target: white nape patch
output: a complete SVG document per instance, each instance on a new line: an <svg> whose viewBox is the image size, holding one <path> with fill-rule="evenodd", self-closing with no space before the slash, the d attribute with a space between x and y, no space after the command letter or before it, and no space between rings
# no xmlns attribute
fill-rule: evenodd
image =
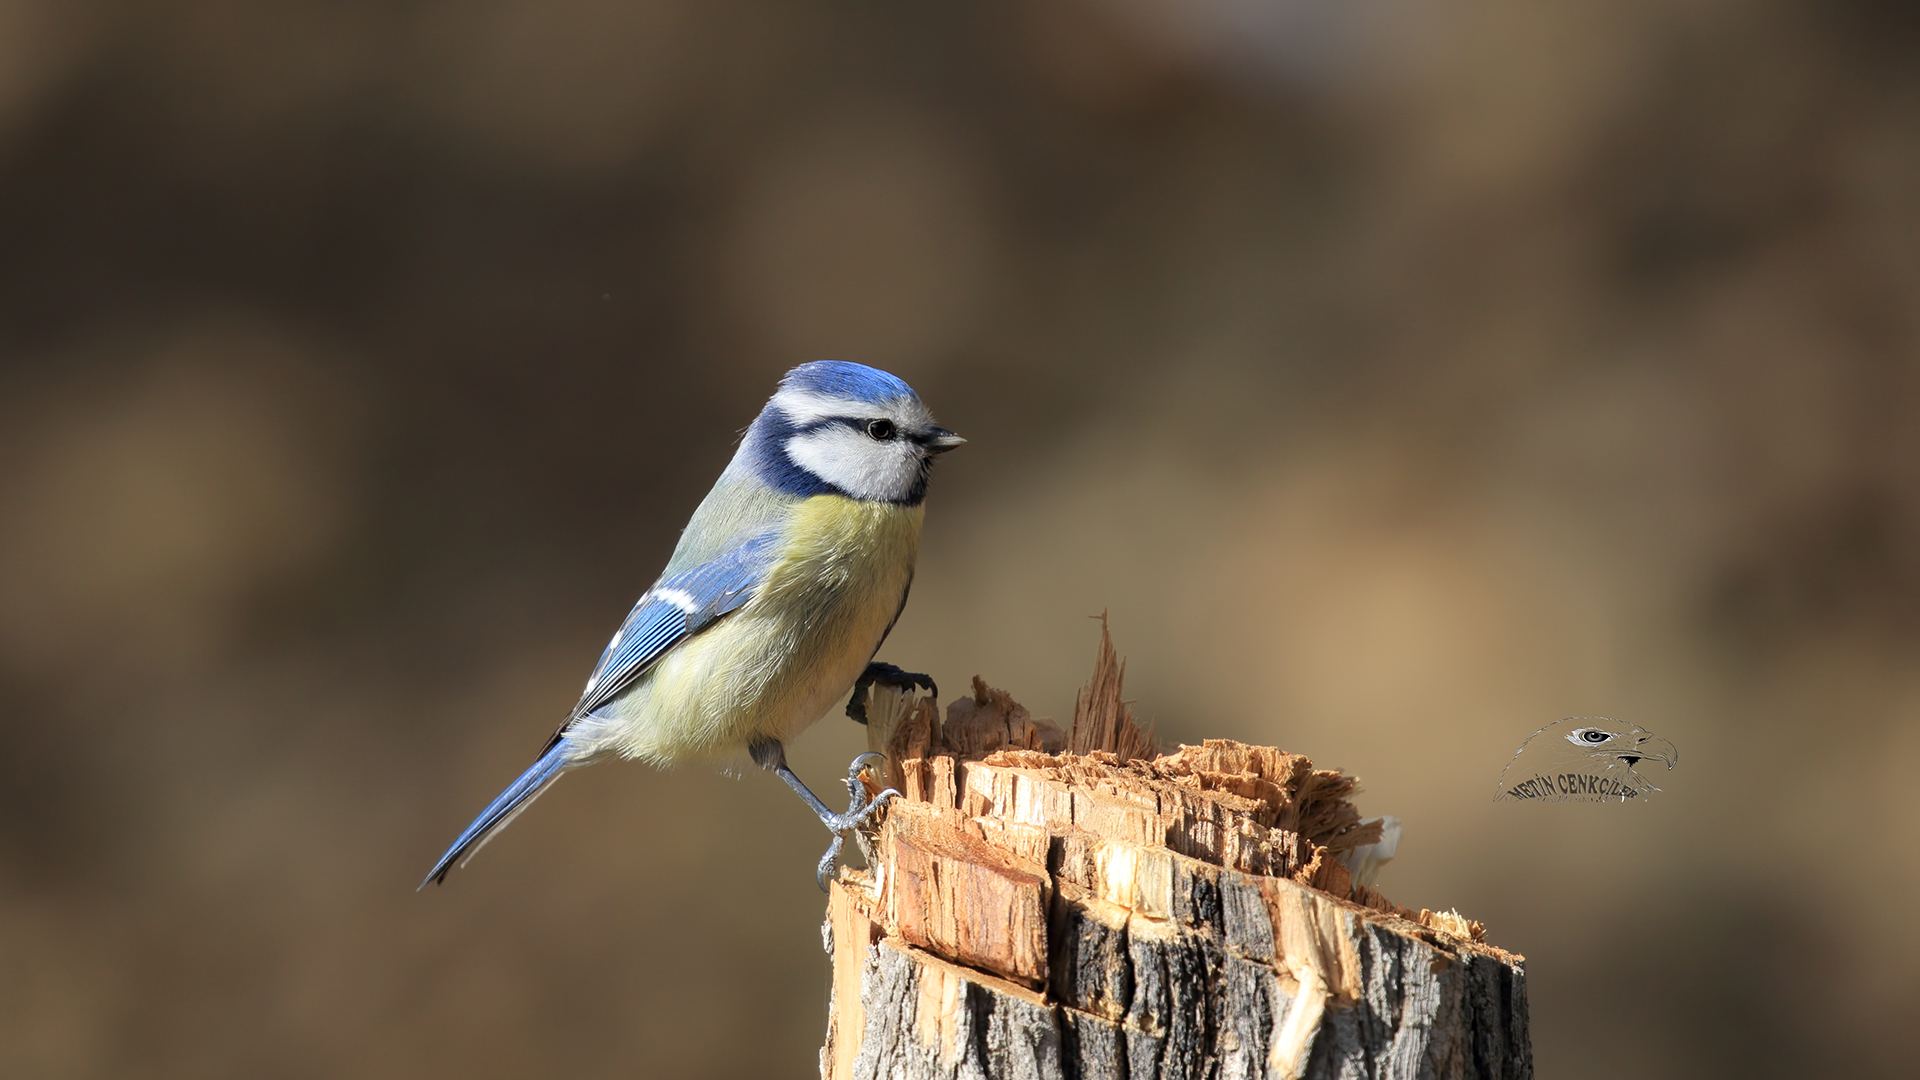
<svg viewBox="0 0 1920 1080"><path fill-rule="evenodd" d="M827 396L799 389L787 388L778 391L769 403L779 408L797 427L834 417L851 417L872 414L876 407L852 399Z"/></svg>
<svg viewBox="0 0 1920 1080"><path fill-rule="evenodd" d="M907 431L922 431L932 426L932 416L923 404L913 397L901 397L878 403L823 395L808 391L786 388L777 392L769 402L770 406L777 407L797 426L806 426L822 420L838 418L859 421L884 418L892 420L899 429Z"/></svg>
<svg viewBox="0 0 1920 1080"><path fill-rule="evenodd" d="M685 591L677 588L656 589L653 593L654 598L665 602L680 609L685 613L692 614L698 606L693 597Z"/></svg>
<svg viewBox="0 0 1920 1080"><path fill-rule="evenodd" d="M862 432L839 424L791 437L785 447L793 462L858 499L900 501L908 498L919 481L924 451L908 439L876 440Z"/></svg>

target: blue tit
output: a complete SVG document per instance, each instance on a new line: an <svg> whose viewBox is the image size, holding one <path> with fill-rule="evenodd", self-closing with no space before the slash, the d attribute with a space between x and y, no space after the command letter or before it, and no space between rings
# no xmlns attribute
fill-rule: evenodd
<svg viewBox="0 0 1920 1080"><path fill-rule="evenodd" d="M617 757L666 766L745 751L756 764L781 776L836 836L820 867L823 886L845 831L865 822L890 791L867 801L857 778L868 754L850 767L847 784L853 803L844 815L829 810L787 766L783 745L857 685L877 678L932 687L930 680L872 660L904 608L913 576L932 461L966 440L938 426L911 387L889 373L851 362L823 361L794 368L746 431L737 452L689 521L662 575L641 597L603 652L580 698L535 762L463 831L421 884L439 881L570 769ZM860 719L858 692L847 710Z"/></svg>

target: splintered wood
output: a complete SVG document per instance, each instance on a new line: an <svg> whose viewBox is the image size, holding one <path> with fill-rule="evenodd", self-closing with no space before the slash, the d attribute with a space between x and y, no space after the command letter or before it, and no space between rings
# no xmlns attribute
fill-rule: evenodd
<svg viewBox="0 0 1920 1080"><path fill-rule="evenodd" d="M877 690L869 704L870 740L887 755L901 798L888 805L865 871L842 870L831 887L826 931L834 969L828 1035L820 1060L825 1080L1114 1078L1531 1077L1523 960L1486 943L1482 926L1453 914L1401 909L1348 871L1381 835L1349 803L1356 782L1298 755L1216 739L1161 755L1120 699L1121 666L1103 629L1100 658L1067 733L980 681L940 719L932 702Z"/></svg>

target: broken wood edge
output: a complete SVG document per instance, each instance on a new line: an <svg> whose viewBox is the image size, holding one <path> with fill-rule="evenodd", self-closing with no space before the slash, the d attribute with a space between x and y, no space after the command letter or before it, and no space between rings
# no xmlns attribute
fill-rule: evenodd
<svg viewBox="0 0 1920 1080"><path fill-rule="evenodd" d="M1114 754L1121 763L1140 757L1158 756L1158 745L1150 727L1142 727L1133 714L1130 704L1122 699L1125 664L1113 647L1107 613L1099 615L1101 634L1093 675L1077 697L1073 722L1068 739L1068 749L1080 756L1102 751Z"/></svg>
<svg viewBox="0 0 1920 1080"><path fill-rule="evenodd" d="M1285 875L1334 896L1453 936L1484 942L1484 925L1454 913L1400 907L1369 883L1354 880L1346 859L1381 838L1380 818L1364 822L1350 801L1359 781L1338 771L1316 769L1305 756L1218 739L1127 762L1102 749L1083 755L1038 749L1054 740L1046 720L1035 721L1003 691L993 690L976 677L974 695L949 705L947 722L941 722L932 699L884 697L869 726L869 746L889 760L886 783L902 793L904 804L936 805L963 811L968 817L1158 843L1184 854L1252 873ZM871 843L862 842L862 850L872 859Z"/></svg>

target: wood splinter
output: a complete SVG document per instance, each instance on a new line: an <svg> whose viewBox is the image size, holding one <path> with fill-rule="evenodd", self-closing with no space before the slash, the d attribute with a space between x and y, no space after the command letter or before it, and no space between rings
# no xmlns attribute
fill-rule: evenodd
<svg viewBox="0 0 1920 1080"><path fill-rule="evenodd" d="M1377 865L1380 822L1362 822L1351 802L1355 780L1279 750L1216 739L1161 754L1120 699L1122 667L1103 628L1099 659L1067 733L975 678L972 695L951 703L942 722L931 700L877 687L869 704L869 740L887 757L902 798L889 804L863 870L843 869L830 888L826 936L834 973L822 1072L824 1080L993 1080L1362 1077L1531 1077L1524 960L1485 942L1483 926L1454 914L1399 908L1348 868Z"/></svg>

